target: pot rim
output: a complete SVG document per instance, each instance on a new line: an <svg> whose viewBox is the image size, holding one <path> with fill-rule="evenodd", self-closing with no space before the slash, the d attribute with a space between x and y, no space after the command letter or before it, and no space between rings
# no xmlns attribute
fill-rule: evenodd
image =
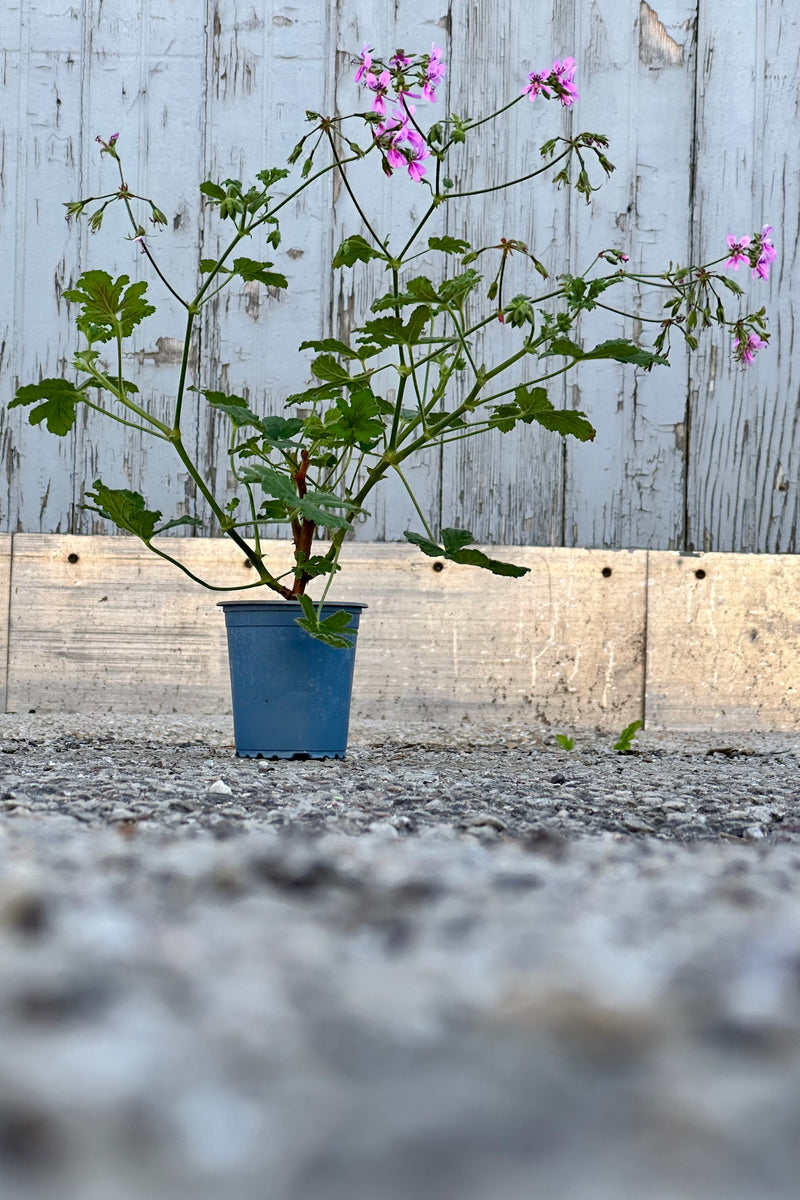
<svg viewBox="0 0 800 1200"><path fill-rule="evenodd" d="M221 600L216 602L216 606L224 608L240 608L263 609L267 608L282 609L294 607L303 611L299 601L293 600L279 599L281 600ZM326 600L322 603L324 608L332 607L340 609L365 609L369 607L365 602Z"/></svg>

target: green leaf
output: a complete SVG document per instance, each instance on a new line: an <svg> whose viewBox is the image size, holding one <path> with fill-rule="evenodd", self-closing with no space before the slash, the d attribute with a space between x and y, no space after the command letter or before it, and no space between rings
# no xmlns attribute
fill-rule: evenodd
<svg viewBox="0 0 800 1200"><path fill-rule="evenodd" d="M244 399L236 395L229 395L222 392L209 389L197 389L204 397L210 406L228 416L235 428L250 426L260 427L260 418L252 412Z"/></svg>
<svg viewBox="0 0 800 1200"><path fill-rule="evenodd" d="M173 527L185 526L202 527L203 521L200 517L187 515L175 518L160 526L154 531L154 535L160 534Z"/></svg>
<svg viewBox="0 0 800 1200"><path fill-rule="evenodd" d="M378 318L367 322L356 331L359 343L372 343L382 348L397 344L410 345L416 344L425 326L431 318L431 310L425 305L420 305L414 310L406 324L397 316Z"/></svg>
<svg viewBox="0 0 800 1200"><path fill-rule="evenodd" d="M409 531L403 532L406 539L420 548L422 552L431 557L441 557L460 564L477 566L487 570L496 575L519 577L529 573L529 568L525 568L506 562L489 558L485 553L469 545L474 539L470 531L447 528L441 531L443 543L441 547L424 537Z"/></svg>
<svg viewBox="0 0 800 1200"><path fill-rule="evenodd" d="M425 303L430 303L437 304L441 303L440 296L432 282L426 276L418 276L408 281L407 285L408 297L411 300L421 301Z"/></svg>
<svg viewBox="0 0 800 1200"><path fill-rule="evenodd" d="M296 444L296 436L303 428L304 423L302 418L285 418L278 416L267 416L259 421L258 427L261 431L265 441L278 448L286 448Z"/></svg>
<svg viewBox="0 0 800 1200"><path fill-rule="evenodd" d="M359 511L358 506L334 493L319 491L309 492L303 498L299 497L294 483L289 476L266 464L255 463L247 466L242 472L241 477L244 482L254 482L259 484L268 495L284 502L289 510L297 513L305 519L317 525L333 528L349 528L350 522L329 509L342 508L353 511Z"/></svg>
<svg viewBox="0 0 800 1200"><path fill-rule="evenodd" d="M482 278L480 273L470 268L461 274L446 280L440 285L439 292L441 300L457 308L461 307L469 293L477 287Z"/></svg>
<svg viewBox="0 0 800 1200"><path fill-rule="evenodd" d="M261 262L247 258L237 258L233 264L233 272L246 282L257 281L267 286L283 289L288 287L288 281L283 274L268 270L274 265L270 262Z"/></svg>
<svg viewBox="0 0 800 1200"><path fill-rule="evenodd" d="M571 435L584 442L594 440L595 430L584 414L574 410L556 410L548 398L546 391L543 387L526 388L523 384L515 389L515 402L494 407L489 423L491 427L500 429L503 433L510 431L518 421L528 424L535 422L552 432L558 433L564 436Z"/></svg>
<svg viewBox="0 0 800 1200"><path fill-rule="evenodd" d="M295 444L294 440L297 434L303 427L303 421L299 418L288 419L278 416L260 417L252 411L242 397L208 389L194 389L201 392L210 406L228 416L235 428L253 427L260 431L264 440L274 447L285 448Z"/></svg>
<svg viewBox="0 0 800 1200"><path fill-rule="evenodd" d="M584 353L583 348L576 343L565 337L560 337L552 340L549 345L546 355L556 355L580 359L584 357Z"/></svg>
<svg viewBox="0 0 800 1200"><path fill-rule="evenodd" d="M344 610L340 610L320 621L313 603L309 597L303 595L298 598L304 613L303 617L297 618L296 623L313 637L335 648L348 648L352 646L355 635L355 630L348 636L347 631L351 629L353 617Z"/></svg>
<svg viewBox="0 0 800 1200"><path fill-rule="evenodd" d="M341 397L336 401L336 408L329 410L325 417L325 432L332 435L344 445L357 446L363 450L369 450L384 433L384 422L380 419L381 403L368 387L353 392L349 398Z"/></svg>
<svg viewBox="0 0 800 1200"><path fill-rule="evenodd" d="M212 200L218 202L224 200L226 196L225 190L220 186L210 181L206 181L200 184L199 189L203 194L207 196Z"/></svg>
<svg viewBox="0 0 800 1200"><path fill-rule="evenodd" d="M286 168L278 167L273 167L261 171L257 173L256 178L267 189L271 188L274 184L288 177L290 173Z"/></svg>
<svg viewBox="0 0 800 1200"><path fill-rule="evenodd" d="M86 495L88 499L95 501L95 505L84 505L83 507L100 515L114 523L119 528L129 531L142 539L145 543L149 543L156 531L156 527L162 515L160 511L146 510L144 498L138 493L123 489L109 489L98 479L93 482L94 492L87 491Z"/></svg>
<svg viewBox="0 0 800 1200"><path fill-rule="evenodd" d="M297 552L296 557L296 564L293 570L296 577L304 575L308 578L312 578L335 573L341 570L341 566L328 557L320 555L305 556L302 552Z"/></svg>
<svg viewBox="0 0 800 1200"><path fill-rule="evenodd" d="M333 268L339 268L344 266L351 267L357 262L367 262L373 259L385 259L385 255L375 249L360 235L353 235L342 242L332 261Z"/></svg>
<svg viewBox="0 0 800 1200"><path fill-rule="evenodd" d="M446 528L441 530L445 556L450 557L474 541L471 531L452 528Z"/></svg>
<svg viewBox="0 0 800 1200"><path fill-rule="evenodd" d="M332 355L324 354L315 359L311 365L311 371L318 378L329 383L348 384L352 381L349 373Z"/></svg>
<svg viewBox="0 0 800 1200"><path fill-rule="evenodd" d="M62 379L45 379L37 384L24 385L17 390L15 397L9 404L9 408L29 405L40 401L44 401L29 413L28 420L31 425L36 425L44 421L49 432L64 437L73 427L76 416L76 404L85 399L84 393L72 384Z"/></svg>
<svg viewBox="0 0 800 1200"><path fill-rule="evenodd" d="M409 542L419 547L423 553L431 557L444 557L444 552L443 548L423 536L410 531L405 531L404 536Z"/></svg>
<svg viewBox="0 0 800 1200"><path fill-rule="evenodd" d="M643 720L637 719L629 724L622 732L619 738L613 745L613 749L621 753L629 753L631 749L636 732L643 727Z"/></svg>
<svg viewBox="0 0 800 1200"><path fill-rule="evenodd" d="M562 734L556 734L555 739L558 745L565 751L570 751L575 747L574 739L570 736Z"/></svg>
<svg viewBox="0 0 800 1200"><path fill-rule="evenodd" d="M610 359L626 363L630 363L649 370L654 365L669 365L669 359L647 350L642 349L626 339L614 339L600 344L582 355L586 359Z"/></svg>
<svg viewBox="0 0 800 1200"><path fill-rule="evenodd" d="M129 283L129 276L123 275L114 280L106 271L92 270L82 274L73 288L65 290L64 294L67 300L80 304L82 311L77 323L90 342L105 342L118 335L126 338L142 320L156 312L155 307L145 302L143 298L148 286L146 281L141 281L126 287Z"/></svg>
<svg viewBox="0 0 800 1200"><path fill-rule="evenodd" d="M441 237L431 237L427 240L429 249L452 254L463 254L470 250L471 246L469 242L448 236Z"/></svg>
<svg viewBox="0 0 800 1200"><path fill-rule="evenodd" d="M350 359L358 358L360 354L338 339L332 337L319 340L305 341L300 344L299 350L309 349L320 353L326 353L337 354L343 357Z"/></svg>

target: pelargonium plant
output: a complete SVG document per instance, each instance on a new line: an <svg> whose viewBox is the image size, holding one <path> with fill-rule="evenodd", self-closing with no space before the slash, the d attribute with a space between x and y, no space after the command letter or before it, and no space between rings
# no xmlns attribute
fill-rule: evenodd
<svg viewBox="0 0 800 1200"><path fill-rule="evenodd" d="M221 531L235 542L256 572L253 584L303 606L299 622L310 634L334 645L347 644L344 613L323 618L321 606L339 564L341 547L378 484L393 471L409 491L422 529L404 534L426 554L516 577L526 569L491 558L474 546L471 531L446 527L437 538L405 475L405 461L421 452L484 433L537 424L557 435L591 441L595 432L585 413L555 407L544 384L589 361L614 360L647 370L667 364L675 335L694 351L701 331L716 324L731 332L733 357L745 368L768 342L765 310L728 315L726 301L738 303L742 290L730 274L746 263L756 279L766 279L776 254L768 224L751 236L727 236L727 253L709 263L644 273L630 269L628 255L618 248L601 249L582 273L551 276L526 243L505 233L489 246L450 236L425 236L426 226L439 210L475 193L458 186L458 152L477 127L504 119L518 103L554 102L570 109L578 100L573 57L555 61L550 69L531 73L518 94L497 111L477 119L453 114L427 122L420 107L434 105L447 69L438 46L421 55L398 50L385 61L363 45L354 78L367 107L346 117L306 113L311 126L291 153L288 167L262 170L248 188L235 178L200 183L203 200L231 235L218 258L201 257L195 279L171 283L158 264L157 231L167 220L157 203L135 192L124 175L117 134L97 141L118 175L109 192L66 204L68 219L86 214L91 231L99 230L109 206L122 203L130 221L131 239L145 255L159 282L185 309L185 338L171 419L157 417L123 373L127 344L138 324L155 312L146 283L87 269L64 294L77 310L77 328L85 343L72 360L76 379L46 379L19 388L10 406L33 405L28 419L63 437L74 426L78 405L86 405L131 428L171 443ZM277 254L281 240L279 213L334 171L350 195L360 228L342 241L331 263L334 271L372 262L383 265L388 283L346 341L323 335L304 341L298 349L313 352L311 387L284 400L290 416L260 416L243 397L211 389L191 368L197 317L222 290L249 282L284 290L289 281L273 262L241 253L260 241ZM392 249L355 190L350 167L368 158L388 177L404 171L425 194L424 212L399 249ZM613 172L603 134L585 132L548 139L540 148L537 165L483 193L523 184L548 172L560 188L574 187L589 203L598 179ZM200 579L174 558L158 535L175 526L202 524L196 515L163 521L140 494L94 480L88 506L208 588L240 591ZM184 441L184 402L189 388L230 422L229 459L237 494L217 495ZM662 297L653 343L648 347L623 336L594 344L583 330L593 309L633 316L606 294L627 289ZM295 560L287 575L272 572L262 538L272 527L291 529ZM506 298L503 281L512 255L529 264L529 290ZM497 361L482 362L479 339L497 321L505 328ZM414 264L424 253L440 263L438 272L421 275ZM317 604L306 593L318 577L325 584Z"/></svg>

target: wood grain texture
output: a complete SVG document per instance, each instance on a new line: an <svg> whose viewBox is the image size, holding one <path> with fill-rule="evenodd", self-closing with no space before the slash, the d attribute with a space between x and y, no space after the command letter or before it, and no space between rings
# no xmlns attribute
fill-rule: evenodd
<svg viewBox="0 0 800 1200"><path fill-rule="evenodd" d="M531 569L524 579L489 579L477 569L445 564L442 571L411 547L352 543L345 548L345 570L330 594L335 599L359 599L369 605L360 634L353 710L364 715L424 715L443 720L478 714L489 705L518 719L547 720L557 728L592 727L618 729L641 714L643 686L645 553L510 548L502 553ZM134 538L15 536L11 596L8 709L12 711L223 711L229 704L223 621L216 604L220 594L204 591L167 564L156 562ZM223 584L250 581L241 556L223 540L170 539L170 549L190 568ZM274 561L288 565L288 543L272 544Z"/></svg>
<svg viewBox="0 0 800 1200"><path fill-rule="evenodd" d="M630 268L645 273L662 271L669 261L688 261L693 124L694 33L698 0L666 0L656 6L609 6L596 3L576 5L575 54L580 66L580 101L573 113L573 129L595 128L610 138L609 156L617 169L608 181L596 170L601 187L588 206L574 191L571 198L570 257L572 271L584 271L597 251L609 245L630 254ZM572 407L585 410L598 430L594 443L566 443L565 543L575 545L679 547L683 544L684 430L686 415L686 356L676 344L671 368L656 368L650 373L613 363L594 363L571 373L568 391ZM640 319L623 318L600 307L582 318L581 334L590 345L624 335L650 348L661 317L661 295L643 297L627 282L603 294L602 303L637 314Z"/></svg>
<svg viewBox="0 0 800 1200"><path fill-rule="evenodd" d="M644 373L600 363L551 391L553 402L585 409L599 429L595 444L579 445L533 431L466 442L406 465L424 506L445 524L467 526L484 542L794 552L798 549L798 369L794 352L800 208L797 77L800 23L795 0L758 0L733 12L722 0L586 0L441 0L431 8L416 0L314 0L258 6L241 0L89 0L68 7L53 0L7 0L0 10L0 264L5 282L0 293L0 529L31 532L107 532L105 524L81 507L86 486L99 476L109 485L135 487L168 516L205 511L169 447L123 430L88 412L65 440L28 426L25 411L5 409L18 384L68 371L77 341L62 294L81 268L98 265L143 278L146 267L116 213L97 237L63 219L62 201L107 188L113 163L99 159L95 136L119 129L129 175L168 213L169 228L152 239L159 262L184 295L195 288L197 249L213 252L219 227L198 204L197 184L208 175L248 178L264 166L281 164L301 131L304 108L343 113L358 103L351 60L365 40L379 48L444 46L449 72L436 112L481 110L521 89L527 72L571 52L576 57L581 101L571 115L543 102L520 105L499 141L476 136L457 161L459 179L476 188L535 158L551 127L608 131L617 172L589 207L544 183L442 208L428 232L473 233L479 245L503 235L525 238L549 267L583 269L587 254L604 245L621 246L644 268L723 253L725 235L774 224L779 254L771 283L751 293L773 313L771 346L746 375L732 366L728 340L709 341L690 363L678 352L671 369ZM291 281L288 295L252 285L226 295L198 328L192 376L199 385L239 391L261 412L282 412L286 397L310 381L310 354L296 349L308 334L344 334L364 315L382 279L362 264L331 276L327 264L340 239L360 227L345 189L329 175L283 214L283 241L277 255L255 243L243 252L272 259ZM161 416L171 413L184 317L151 274L151 293L161 312L138 328L126 365ZM429 193L418 185L370 171L364 194L377 223L398 244ZM356 530L357 540L395 540L418 522L401 482L392 478ZM226 426L192 398L186 422L197 459L227 490ZM612 314L594 313L585 333L602 339L618 329ZM626 331L647 342L644 306ZM485 345L487 360L508 332L497 327ZM518 273L510 289L528 286Z"/></svg>
<svg viewBox="0 0 800 1200"><path fill-rule="evenodd" d="M520 427L506 435L499 432L447 446L443 456L442 525L469 528L478 540L498 544L520 541L537 545L561 542L563 519L563 440L537 427ZM531 70L549 69L560 45L570 45L557 9L551 14L549 5L525 2L509 6L497 0L455 6L453 10L451 108L461 116L483 117L519 96ZM469 240L476 249L499 244L502 237L522 241L554 276L563 268L563 250L568 236L569 207L551 183L554 172L490 195L480 194L447 203L448 233ZM542 165L538 147L566 126L559 105L521 101L508 118L485 124L451 153L450 168L457 192L472 192L524 176ZM492 367L518 350L523 336L509 325L493 322L475 341L474 362ZM504 303L518 294L537 296L554 289L554 282L542 280L529 260L516 254L509 260L502 297ZM468 311L475 320L492 311L485 292L499 267L499 255L488 253L474 265L486 276ZM542 373L524 360L497 378L489 394L522 384ZM557 407L565 407L565 389L559 380L550 385L550 398ZM462 394L475 381L470 371L462 382Z"/></svg>
<svg viewBox="0 0 800 1200"><path fill-rule="evenodd" d="M800 620L800 560L791 556L720 554L685 556L663 552L649 553L646 688L645 708L647 728L733 733L760 730L800 730L800 656L797 643Z"/></svg>
<svg viewBox="0 0 800 1200"><path fill-rule="evenodd" d="M745 267L734 276L771 315L772 342L746 372L733 364L729 343L701 355L693 373L689 438L688 541L698 550L750 550L795 553L798 549L798 390L800 386L796 351L798 242L800 214L800 175L797 168L798 66L800 59L800 20L796 6L760 0L747 7L747 21L728 21L728 9L720 3L702 4L699 31L699 88L694 238L696 254L721 254L726 233L749 234L767 224L774 224L778 257L769 283L752 284Z"/></svg>

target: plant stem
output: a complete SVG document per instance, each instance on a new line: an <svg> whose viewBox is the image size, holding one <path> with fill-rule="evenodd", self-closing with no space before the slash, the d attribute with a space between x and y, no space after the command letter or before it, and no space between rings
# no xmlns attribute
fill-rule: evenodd
<svg viewBox="0 0 800 1200"><path fill-rule="evenodd" d="M407 480L397 464L393 462L392 467L403 483L423 526L431 541L436 540L414 494Z"/></svg>
<svg viewBox="0 0 800 1200"><path fill-rule="evenodd" d="M448 202L453 199L495 192L518 184L546 172L559 161L572 153L573 148L570 144L565 151L551 159L546 165L516 179L504 183L483 188L460 192L447 192L443 198Z"/></svg>

